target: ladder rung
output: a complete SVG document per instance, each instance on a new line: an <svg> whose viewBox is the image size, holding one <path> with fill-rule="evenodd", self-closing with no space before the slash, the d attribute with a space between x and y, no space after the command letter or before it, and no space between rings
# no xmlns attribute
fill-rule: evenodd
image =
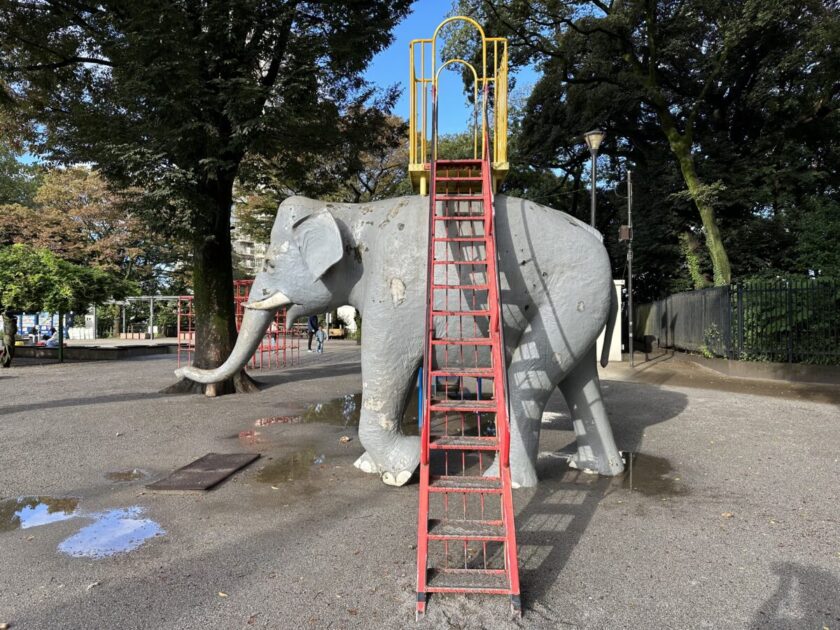
<svg viewBox="0 0 840 630"><path fill-rule="evenodd" d="M441 176L443 177L436 176L435 180L438 182L466 182L473 181L478 182L484 179L480 176Z"/></svg>
<svg viewBox="0 0 840 630"><path fill-rule="evenodd" d="M439 221L476 221L476 222L485 220L485 216L483 215L439 215L434 217L434 220Z"/></svg>
<svg viewBox="0 0 840 630"><path fill-rule="evenodd" d="M429 409L433 412L453 411L454 412L495 412L497 408L497 401L493 400L441 400L431 402Z"/></svg>
<svg viewBox="0 0 840 630"><path fill-rule="evenodd" d="M498 450L498 441L495 437L489 436L472 436L450 435L445 435L441 436L431 436L430 440L430 448L440 450L464 450L487 451L494 451Z"/></svg>
<svg viewBox="0 0 840 630"><path fill-rule="evenodd" d="M475 337L473 338L445 338L447 339L440 338L431 340L432 345L491 345L492 341L490 337Z"/></svg>
<svg viewBox="0 0 840 630"><path fill-rule="evenodd" d="M480 201L484 199L484 197L480 195L461 195L463 196L445 194L441 195L436 193L435 200L438 201Z"/></svg>
<svg viewBox="0 0 840 630"><path fill-rule="evenodd" d="M487 310L471 310L469 311L432 311L430 316L435 317L490 317L491 311Z"/></svg>
<svg viewBox="0 0 840 630"><path fill-rule="evenodd" d="M509 594L510 590L507 577L503 569L497 570L464 569L460 570L446 569L428 569L426 592L453 593Z"/></svg>
<svg viewBox="0 0 840 630"><path fill-rule="evenodd" d="M452 520L430 519L428 529L429 538L436 540L453 540L506 541L503 521L499 520L486 521L480 520Z"/></svg>
<svg viewBox="0 0 840 630"><path fill-rule="evenodd" d="M487 265L487 260L473 260L469 261L451 260L434 260L432 264L439 265Z"/></svg>
<svg viewBox="0 0 840 630"><path fill-rule="evenodd" d="M502 486L501 479L497 477L465 476L440 476L430 478L429 490L432 492L463 493L485 493L502 494Z"/></svg>
<svg viewBox="0 0 840 630"><path fill-rule="evenodd" d="M488 285L484 284L478 285L432 285L432 290L464 290L481 291L485 291L489 289Z"/></svg>
<svg viewBox="0 0 840 630"><path fill-rule="evenodd" d="M436 242L481 242L483 243L487 241L487 238L483 236L476 236L474 237L435 237L433 240Z"/></svg>
<svg viewBox="0 0 840 630"><path fill-rule="evenodd" d="M492 367L439 367L430 371L430 377L460 376L467 377L478 377L491 378L495 375Z"/></svg>
<svg viewBox="0 0 840 630"><path fill-rule="evenodd" d="M435 164L439 166L444 165L474 165L479 166L482 164L482 160L477 158L463 158L461 159L439 159L435 161Z"/></svg>

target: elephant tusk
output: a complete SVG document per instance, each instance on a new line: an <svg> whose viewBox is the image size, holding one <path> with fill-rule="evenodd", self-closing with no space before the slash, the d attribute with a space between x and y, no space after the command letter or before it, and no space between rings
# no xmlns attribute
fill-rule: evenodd
<svg viewBox="0 0 840 630"><path fill-rule="evenodd" d="M278 291L265 299L245 304L245 308L256 310L272 310L293 303L284 293Z"/></svg>

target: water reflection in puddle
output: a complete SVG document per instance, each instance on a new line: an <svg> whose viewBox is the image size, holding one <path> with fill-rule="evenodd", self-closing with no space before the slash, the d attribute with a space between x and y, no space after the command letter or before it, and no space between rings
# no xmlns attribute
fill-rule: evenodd
<svg viewBox="0 0 840 630"><path fill-rule="evenodd" d="M43 496L27 496L14 499L0 500L0 531L11 531L19 528L23 529L71 519L78 515L78 506L79 500L75 498L59 498Z"/></svg>
<svg viewBox="0 0 840 630"><path fill-rule="evenodd" d="M59 551L74 557L84 557L97 559L131 551L137 548L150 538L165 534L164 530L155 521L141 517L144 509L136 506L127 508L117 509L89 515L96 520L58 545Z"/></svg>
<svg viewBox="0 0 840 630"><path fill-rule="evenodd" d="M302 479L308 479L313 466L318 465L314 462L318 459L315 449L307 448L288 456L272 462L260 469L256 476L256 480L263 483L276 484L294 481Z"/></svg>
<svg viewBox="0 0 840 630"><path fill-rule="evenodd" d="M616 479L622 488L636 491L649 496L680 496L688 494L689 490L682 482L667 459L639 453L621 452L626 466L624 473Z"/></svg>
<svg viewBox="0 0 840 630"><path fill-rule="evenodd" d="M78 557L101 558L134 550L151 537L163 535L164 531L156 521L141 517L144 509L138 506L114 509L103 512L86 513L79 510L79 499L28 496L0 501L0 532L4 532L41 526L72 519L87 519L93 521L61 543L58 550L71 556Z"/></svg>
<svg viewBox="0 0 840 630"><path fill-rule="evenodd" d="M303 415L303 422L318 422L346 427L351 426L358 426L361 403L361 394L355 394L336 398L326 402L309 405Z"/></svg>
<svg viewBox="0 0 840 630"><path fill-rule="evenodd" d="M302 421L306 423L317 422L345 427L358 427L359 421L362 395L360 394L347 395L324 402L311 405L302 413ZM414 391L408 403L403 417L402 426L403 433L409 435L418 435L418 403L417 392Z"/></svg>

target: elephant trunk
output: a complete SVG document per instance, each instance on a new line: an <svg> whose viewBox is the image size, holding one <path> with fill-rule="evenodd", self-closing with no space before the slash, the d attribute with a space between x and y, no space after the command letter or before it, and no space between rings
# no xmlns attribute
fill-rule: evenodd
<svg viewBox="0 0 840 630"><path fill-rule="evenodd" d="M222 365L214 369L207 370L190 367L181 368L175 372L178 377L185 378L204 384L216 383L229 379L239 372L253 355L263 338L265 331L273 319L277 309L267 310L256 310L248 308L245 311L236 343L230 355Z"/></svg>

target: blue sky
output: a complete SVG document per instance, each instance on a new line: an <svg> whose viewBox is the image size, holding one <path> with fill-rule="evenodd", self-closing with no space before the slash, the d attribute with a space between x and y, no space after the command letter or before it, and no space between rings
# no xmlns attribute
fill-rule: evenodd
<svg viewBox="0 0 840 630"><path fill-rule="evenodd" d="M423 38L431 38L437 25L446 18L451 8L451 3L446 0L417 0L412 6L412 13L397 26L394 32L394 41L389 47L374 57L366 73L366 78L374 83L383 87L398 84L402 89L402 94L394 109L394 114L407 119L409 115L408 88L409 72L409 43L412 39ZM467 130L472 113L466 101L463 83L459 73L443 71L440 83L439 132L443 134L459 132ZM516 74L520 85L527 85L535 82L538 75L530 68L526 68ZM493 36L494 32L486 35ZM461 66L455 66L456 70Z"/></svg>

